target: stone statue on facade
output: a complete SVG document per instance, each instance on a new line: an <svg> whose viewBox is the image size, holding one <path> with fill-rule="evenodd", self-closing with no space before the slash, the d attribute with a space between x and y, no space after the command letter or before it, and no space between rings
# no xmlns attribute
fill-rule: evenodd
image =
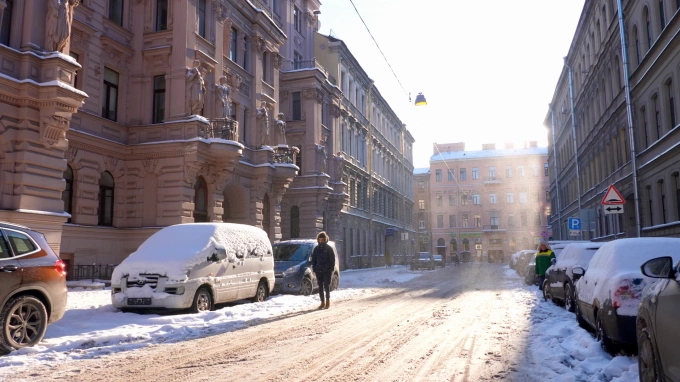
<svg viewBox="0 0 680 382"><path fill-rule="evenodd" d="M74 8L79 4L79 0L47 0L47 11L45 39L45 50L48 52L56 51L64 53L68 41L70 36L73 17Z"/></svg>
<svg viewBox="0 0 680 382"><path fill-rule="evenodd" d="M277 144L281 144L286 145L286 137L285 133L286 124L284 120L284 113L280 112L278 114L278 118L276 121L276 135L275 133L276 138L277 138L275 143Z"/></svg>
<svg viewBox="0 0 680 382"><path fill-rule="evenodd" d="M221 118L227 118L231 116L231 109L230 111L231 106L229 96L229 88L227 85L227 77L220 77L220 84L216 86L219 99L222 106L221 111Z"/></svg>
<svg viewBox="0 0 680 382"><path fill-rule="evenodd" d="M342 152L338 152L337 155L333 156L333 178L335 181L339 181L342 179L343 169L343 162L344 156L343 158Z"/></svg>
<svg viewBox="0 0 680 382"><path fill-rule="evenodd" d="M206 91L203 75L200 69L200 60L194 60L193 67L187 69L186 80L186 96L188 103L188 115L196 115L200 114L204 104L204 95Z"/></svg>
<svg viewBox="0 0 680 382"><path fill-rule="evenodd" d="M323 141L322 140L321 144L317 145L317 172L320 173L327 173L327 150L325 145Z"/></svg>
<svg viewBox="0 0 680 382"><path fill-rule="evenodd" d="M258 128L259 138L260 147L264 146L268 144L269 136L269 122L267 106L266 102L262 101L261 103L261 107L257 109L257 124Z"/></svg>

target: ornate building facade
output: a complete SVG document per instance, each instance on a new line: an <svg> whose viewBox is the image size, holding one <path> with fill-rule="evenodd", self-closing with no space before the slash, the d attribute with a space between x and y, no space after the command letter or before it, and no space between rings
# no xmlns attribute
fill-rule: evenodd
<svg viewBox="0 0 680 382"><path fill-rule="evenodd" d="M430 173L429 168L416 168L414 171L414 209L413 214L416 225L415 229L416 233L416 249L420 252L432 252L432 227L430 189Z"/></svg>
<svg viewBox="0 0 680 382"><path fill-rule="evenodd" d="M680 24L680 4L673 1L648 2L633 0L622 1L623 9L619 12L617 1L586 0L580 19L545 121L551 135L549 157L551 172L552 225L555 239L568 239L567 218L581 216L583 238L603 241L623 237L680 235L680 153L677 143L680 139L677 114L680 77L678 51ZM609 185L614 185L625 199L623 213L607 214L600 204ZM591 216L586 223L583 216ZM630 103L626 100L628 88Z"/></svg>
<svg viewBox="0 0 680 382"><path fill-rule="evenodd" d="M432 240L434 252L446 256L468 250L475 259L509 259L510 254L523 249L535 249L538 241L549 238L550 234L547 220L549 213L549 183L546 148L537 147L536 142L528 142L527 147L516 148L507 143L503 149L496 149L494 144L484 144L482 150L465 151L465 143L435 144L434 155L430 158L429 181Z"/></svg>

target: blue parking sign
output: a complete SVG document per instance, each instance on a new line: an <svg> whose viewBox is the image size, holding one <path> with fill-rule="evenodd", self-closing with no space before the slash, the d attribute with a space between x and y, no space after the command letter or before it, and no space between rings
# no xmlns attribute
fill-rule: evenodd
<svg viewBox="0 0 680 382"><path fill-rule="evenodd" d="M568 220L568 224L569 230L581 230L581 222L580 218L569 218Z"/></svg>

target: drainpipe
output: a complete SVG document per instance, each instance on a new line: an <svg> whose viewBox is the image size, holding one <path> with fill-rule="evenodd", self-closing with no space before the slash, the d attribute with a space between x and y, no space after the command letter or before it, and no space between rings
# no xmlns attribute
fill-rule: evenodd
<svg viewBox="0 0 680 382"><path fill-rule="evenodd" d="M575 114L574 106L573 83L572 70L567 61L568 57L564 57L564 65L568 68L569 84L569 92L570 98L572 130L574 150L575 160L575 166L577 185L578 207L578 217L581 218L581 198L580 175L578 155L578 146L577 142ZM583 239L582 229L579 233L579 239Z"/></svg>
<svg viewBox="0 0 680 382"><path fill-rule="evenodd" d="M562 234L561 227L561 212L559 191L558 172L558 157L556 154L556 147L554 121L554 111L551 104L549 106L551 114L551 130L553 151L554 165L555 180L556 190L556 204L558 218L557 223L558 231L560 234L560 239L562 239L561 234Z"/></svg>
<svg viewBox="0 0 680 382"><path fill-rule="evenodd" d="M634 196L634 202L636 225L636 237L641 237L641 224L639 212L639 194L638 185L637 164L635 144L632 111L631 93L630 86L628 64L628 56L627 52L625 31L623 13L622 0L617 0L617 4L619 11L619 25L622 48L622 57L623 65L626 103L627 117L629 136L629 140L632 169Z"/></svg>

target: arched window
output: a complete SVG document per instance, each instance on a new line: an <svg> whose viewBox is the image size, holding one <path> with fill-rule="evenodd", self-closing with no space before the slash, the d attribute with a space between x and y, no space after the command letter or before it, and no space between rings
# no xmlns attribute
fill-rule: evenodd
<svg viewBox="0 0 680 382"><path fill-rule="evenodd" d="M205 180L200 175L196 180L195 186L194 187L195 191L194 198L194 222L208 222L207 203L207 186Z"/></svg>
<svg viewBox="0 0 680 382"><path fill-rule="evenodd" d="M64 172L63 177L65 181L65 188L62 194L62 199L64 203L64 212L72 214L73 186L73 175L72 168L67 165L67 169ZM66 222L71 222L71 218L70 216Z"/></svg>
<svg viewBox="0 0 680 382"><path fill-rule="evenodd" d="M635 42L636 63L638 66L640 63L641 58L640 53L640 44L639 39L637 26L634 26L633 30L633 34Z"/></svg>
<svg viewBox="0 0 680 382"><path fill-rule="evenodd" d="M660 24L660 30L662 31L666 26L666 20L664 8L664 2L663 0L659 0L658 3L659 18Z"/></svg>
<svg viewBox="0 0 680 382"><path fill-rule="evenodd" d="M647 7L646 6L643 10L643 17L645 21L645 25L647 44L647 50L648 52L651 48L652 42L652 33L650 20L649 15L649 11Z"/></svg>
<svg viewBox="0 0 680 382"><path fill-rule="evenodd" d="M300 210L298 206L293 206L292 208L291 206L290 217L290 229L291 227L290 236L292 238L299 238L300 236Z"/></svg>
<svg viewBox="0 0 680 382"><path fill-rule="evenodd" d="M112 175L108 171L101 174L99 185L99 198L98 221L98 225L103 226L112 226L113 221L114 199L114 180Z"/></svg>
<svg viewBox="0 0 680 382"><path fill-rule="evenodd" d="M451 239L450 242L450 249L452 253L455 252L457 252L457 243L456 239Z"/></svg>
<svg viewBox="0 0 680 382"><path fill-rule="evenodd" d="M442 248L440 247L445 247L445 239L441 238L440 237L437 241L437 247Z"/></svg>

